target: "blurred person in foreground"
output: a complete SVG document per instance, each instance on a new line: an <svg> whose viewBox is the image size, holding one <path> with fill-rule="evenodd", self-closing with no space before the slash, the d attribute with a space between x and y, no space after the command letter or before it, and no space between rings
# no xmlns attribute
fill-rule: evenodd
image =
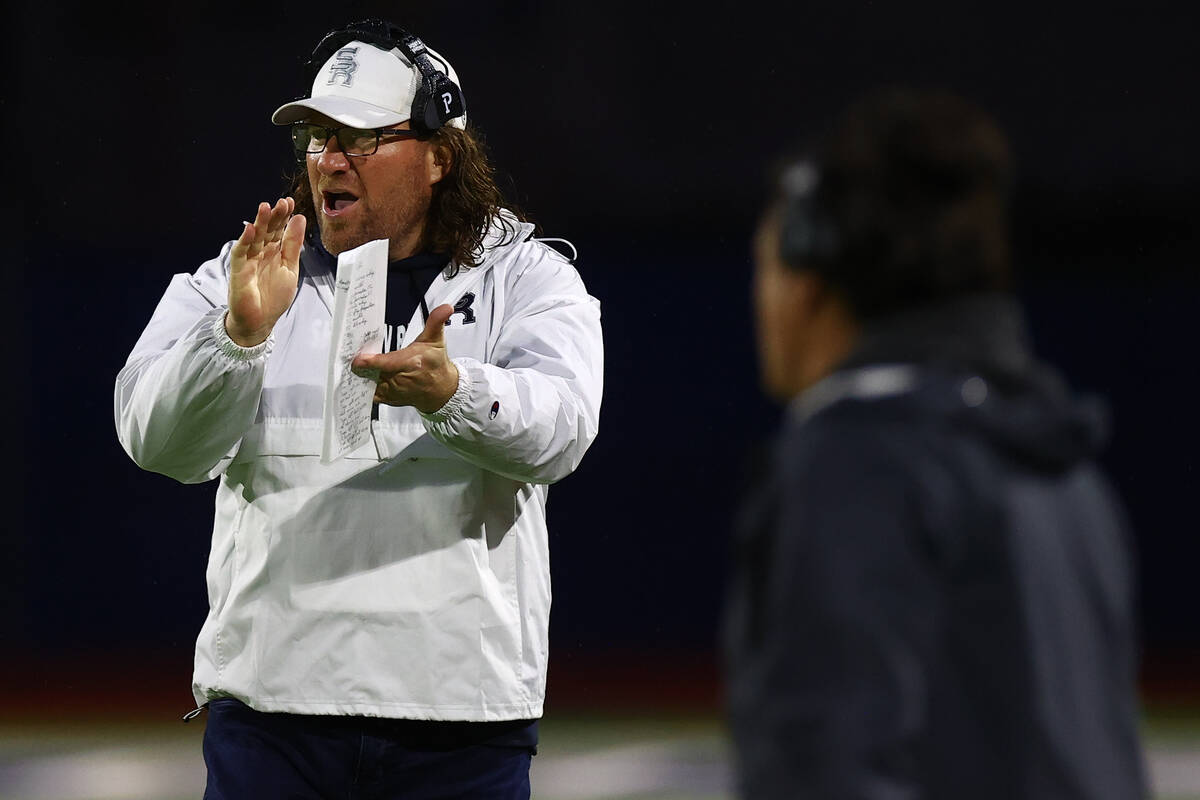
<svg viewBox="0 0 1200 800"><path fill-rule="evenodd" d="M378 19L330 32L313 53L312 95L279 107L271 120L290 129L299 165L293 196L260 205L252 223L192 274L177 273L117 378L115 414L120 441L139 466L188 483L218 479L208 579L210 610L197 642L192 693L208 714L204 739L208 798L527 798L547 675L550 580L546 512L548 486L574 472L597 433L602 384L600 309L569 260L533 236L534 226L506 208L477 131L468 124L457 76L446 60L411 34ZM331 464L321 464L323 397L338 254L380 238L388 241L385 353L357 356L354 370L372 370L377 383L370 442Z"/></svg>
<svg viewBox="0 0 1200 800"><path fill-rule="evenodd" d="M1010 800L1130 800L1146 796L1136 685L1137 660L1131 544L1117 497L1094 463L1105 437L1104 415L1097 402L1073 397L1054 370L1034 357L1011 281L1005 220L1011 181L1009 147L997 126L972 104L945 92L894 89L870 95L851 107L822 142L785 164L756 234L754 287L762 384L769 395L788 404L765 477L743 508L736 537L738 558L725 611L726 701L740 794L747 798Z"/></svg>

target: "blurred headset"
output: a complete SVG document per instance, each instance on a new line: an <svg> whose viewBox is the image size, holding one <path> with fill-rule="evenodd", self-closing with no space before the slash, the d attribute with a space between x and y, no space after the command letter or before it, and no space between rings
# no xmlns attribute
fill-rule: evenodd
<svg viewBox="0 0 1200 800"><path fill-rule="evenodd" d="M988 164L941 163L922 154L912 155L902 152L888 153L884 162L869 172L840 170L835 176L815 157L809 155L787 163L779 173L778 192L782 202L780 254L787 265L822 272L826 267L840 268L851 262L862 265L890 263L892 259L913 257L906 245L915 230L978 187L993 184L1006 192L1007 178Z"/></svg>
<svg viewBox="0 0 1200 800"><path fill-rule="evenodd" d="M450 120L466 114L465 101L461 89L448 75L435 67L428 49L421 39L408 31L384 20L371 18L327 33L313 51L305 65L315 73L338 50L353 40L362 41L386 51L398 49L421 73L421 82L413 101L410 120L413 129L422 134L427 134L443 126Z"/></svg>
<svg viewBox="0 0 1200 800"><path fill-rule="evenodd" d="M779 188L782 199L782 212L780 234L780 255L788 266L812 268L837 262L843 248L843 237L832 216L822 203L821 171L814 160L804 159L794 162L782 170L779 180Z"/></svg>

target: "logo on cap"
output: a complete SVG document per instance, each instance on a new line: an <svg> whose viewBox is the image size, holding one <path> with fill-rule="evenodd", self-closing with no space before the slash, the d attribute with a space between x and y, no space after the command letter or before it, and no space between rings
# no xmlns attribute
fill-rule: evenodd
<svg viewBox="0 0 1200 800"><path fill-rule="evenodd" d="M334 56L335 61L330 68L330 76L327 85L333 85L340 76L343 85L348 87L352 85L353 73L359 68L355 58L358 47L345 47L338 50Z"/></svg>

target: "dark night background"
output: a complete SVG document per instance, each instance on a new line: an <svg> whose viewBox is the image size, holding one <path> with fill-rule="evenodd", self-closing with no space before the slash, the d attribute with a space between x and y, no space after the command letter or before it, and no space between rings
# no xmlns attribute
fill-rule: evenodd
<svg viewBox="0 0 1200 800"><path fill-rule="evenodd" d="M757 392L749 292L749 240L771 157L813 132L861 91L906 82L955 89L989 109L1011 137L1020 176L1013 225L1021 286L1038 350L1061 367L1073 386L1108 398L1115 423L1105 463L1128 505L1138 544L1146 694L1198 688L1197 494L1196 223L1200 174L1195 22L1167 4L881 2L735 3L708 10L692 3L560 3L527 1L451 5L403 3L90 5L28 4L9 20L6 72L21 82L0 99L6 115L9 231L19 263L9 265L10 311L6 314L14 445L2 627L6 708L25 702L48 712L157 697L170 710L188 710L192 643L206 610L204 577L214 484L186 486L136 468L117 443L112 417L112 382L173 273L192 271L237 232L258 201L278 198L291 162L285 131L269 124L271 110L307 89L298 63L328 28L375 13L409 27L456 65L474 122L544 234L573 241L583 279L602 304L607 352L601 434L578 472L551 490L550 519L554 586L550 702L618 702L650 687L658 699L711 705L716 693L715 630L725 573L728 530L748 448L772 429L779 411Z"/></svg>

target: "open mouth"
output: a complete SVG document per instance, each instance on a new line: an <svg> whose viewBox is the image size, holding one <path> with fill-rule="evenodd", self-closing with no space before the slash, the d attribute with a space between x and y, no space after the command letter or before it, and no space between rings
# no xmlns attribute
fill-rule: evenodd
<svg viewBox="0 0 1200 800"><path fill-rule="evenodd" d="M326 216L333 217L339 216L348 212L358 202L358 197L348 192L322 191L323 205L323 212Z"/></svg>

